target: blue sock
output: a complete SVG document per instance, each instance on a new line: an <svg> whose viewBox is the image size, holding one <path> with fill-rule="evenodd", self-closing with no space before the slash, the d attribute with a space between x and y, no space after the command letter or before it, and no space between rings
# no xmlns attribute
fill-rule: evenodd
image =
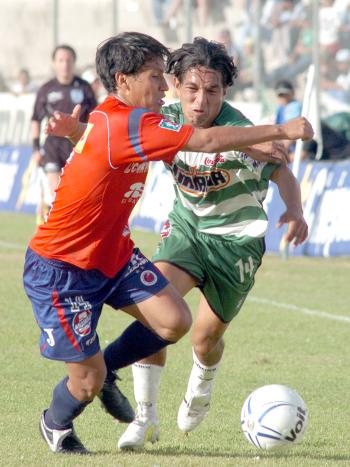
<svg viewBox="0 0 350 467"><path fill-rule="evenodd" d="M104 358L107 369L107 374L106 381L113 382L116 378L113 372L114 371L127 366L141 359L151 355L157 352L168 345L173 343L162 338L147 328L137 320L129 326L126 329L118 338L108 345L104 351Z"/></svg>
<svg viewBox="0 0 350 467"><path fill-rule="evenodd" d="M73 419L77 417L85 408L90 402L90 401L81 402L74 397L69 391L67 386L68 376L58 383L53 392L53 397L49 408L45 413L45 424L51 429L59 429L59 430L71 428Z"/></svg>

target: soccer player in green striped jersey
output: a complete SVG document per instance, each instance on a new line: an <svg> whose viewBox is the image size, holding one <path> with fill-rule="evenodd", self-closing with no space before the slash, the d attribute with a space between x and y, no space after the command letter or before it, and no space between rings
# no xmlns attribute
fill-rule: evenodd
<svg viewBox="0 0 350 467"><path fill-rule="evenodd" d="M184 432L190 432L201 422L208 411L214 381L224 350L223 336L232 319L239 311L254 283L254 276L261 262L265 249L264 235L267 229L267 216L262 206L271 180L277 184L286 208L280 219L279 225L288 224L286 241L301 244L307 237L307 225L304 219L298 182L286 165L257 162L248 156L256 147L216 154L208 154L180 151L172 163L166 166L173 176L176 199L168 221L163 228L162 239L153 259L157 266L184 297L195 286L201 290L201 298L192 333L193 355L193 365L184 399L180 406L178 414L178 426ZM217 125L252 126L251 122L236 109L224 102L225 91L232 83L237 71L231 59L220 44L198 38L191 44L185 44L171 55L167 70L175 76L175 85L181 103L163 107L162 112L169 120L178 123L188 123L197 128L206 128ZM156 408L156 403L161 373L166 357L165 350L133 365L135 399L137 403L136 418L128 427L118 442L119 449L141 449L146 441L157 441L159 434L159 423Z"/></svg>

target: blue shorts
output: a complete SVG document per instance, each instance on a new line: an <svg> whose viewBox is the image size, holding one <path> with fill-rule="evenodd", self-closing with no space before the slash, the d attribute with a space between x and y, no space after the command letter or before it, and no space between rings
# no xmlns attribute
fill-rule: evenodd
<svg viewBox="0 0 350 467"><path fill-rule="evenodd" d="M100 350L99 341L96 329L103 305L107 304L117 309L143 301L153 296L166 286L168 282L156 267L138 249L134 249L133 254L128 264L112 278L108 278L98 270L84 270L62 261L44 259L29 248L26 254L23 279L25 291L31 302L36 320L41 330L40 343L40 349L43 356L50 359L68 362L78 362L94 355Z"/></svg>

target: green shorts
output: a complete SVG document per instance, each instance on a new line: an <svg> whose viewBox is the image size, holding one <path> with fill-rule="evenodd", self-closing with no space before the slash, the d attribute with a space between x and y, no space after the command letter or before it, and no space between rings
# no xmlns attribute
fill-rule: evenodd
<svg viewBox="0 0 350 467"><path fill-rule="evenodd" d="M262 257L265 251L265 242L263 238L241 241L237 239L223 239L219 236L205 234L196 231L184 221L180 223L173 219L164 226L162 233L162 239L153 258L153 262L164 261L174 265L185 271L198 280L198 286L202 291L214 313L224 322L230 322L239 311L254 283L254 276L261 263Z"/></svg>

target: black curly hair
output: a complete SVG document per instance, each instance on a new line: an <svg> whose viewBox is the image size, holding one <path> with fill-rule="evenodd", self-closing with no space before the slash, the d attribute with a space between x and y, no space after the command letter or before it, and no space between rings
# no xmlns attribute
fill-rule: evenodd
<svg viewBox="0 0 350 467"><path fill-rule="evenodd" d="M115 73L120 72L131 75L139 72L142 67L146 62L155 58L161 58L163 61L169 57L169 50L162 44L151 36L136 32L125 32L107 39L98 46L96 54L96 67L97 73L103 85L109 93L114 92L116 88Z"/></svg>
<svg viewBox="0 0 350 467"><path fill-rule="evenodd" d="M238 74L238 70L233 61L232 57L229 56L224 45L214 41L210 41L201 37L196 37L192 43L184 43L181 48L177 49L171 53L167 63L166 72L173 75L182 82L184 76L187 71L194 68L203 67L215 70L221 73L223 83L224 87L229 87L233 85L234 81Z"/></svg>

